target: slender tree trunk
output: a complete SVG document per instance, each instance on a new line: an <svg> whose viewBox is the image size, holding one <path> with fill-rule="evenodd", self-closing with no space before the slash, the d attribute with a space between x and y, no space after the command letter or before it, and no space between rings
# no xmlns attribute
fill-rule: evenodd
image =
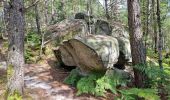
<svg viewBox="0 0 170 100"><path fill-rule="evenodd" d="M141 0L141 7L142 5L141 9L142 19L141 17L142 21L141 24L142 22L142 28L143 36L144 44L146 47L145 42L146 29L147 27L146 28L147 25L147 15L146 17L147 13L146 15L147 11L146 13L146 7L147 3L146 0Z"/></svg>
<svg viewBox="0 0 170 100"><path fill-rule="evenodd" d="M149 11L149 2L150 4L149 0L147 0L147 4L146 13L146 27L145 40L145 48L147 48L147 37L149 33L149 14L150 16Z"/></svg>
<svg viewBox="0 0 170 100"><path fill-rule="evenodd" d="M7 77L8 81L7 85L7 89L8 95L11 95L15 93L16 92L21 94L23 93L24 79L24 67L23 69L24 63L24 38L25 28L24 30L25 22L23 10L24 8L24 4L23 0L10 0L9 3L8 12L9 18L7 26L7 29L9 41L8 54L8 62Z"/></svg>
<svg viewBox="0 0 170 100"><path fill-rule="evenodd" d="M158 48L158 53L159 61L158 59L159 63L160 69L163 70L162 61L162 49L163 41L162 37L163 37L161 28L161 24L160 13L160 4L159 6L160 2L161 1L157 0L157 17L158 27L159 35Z"/></svg>
<svg viewBox="0 0 170 100"><path fill-rule="evenodd" d="M46 27L49 23L48 16L48 0L45 0L44 2L45 8L44 6L45 10L44 8L45 15L44 13L45 17L45 21Z"/></svg>
<svg viewBox="0 0 170 100"><path fill-rule="evenodd" d="M159 32L158 39L158 59L160 70L163 71L162 59L162 55L163 43L163 36L161 28L162 28L161 23L160 8L160 2L161 1L157 0L157 20L158 24L157 22L158 26L158 34ZM162 83L162 82L158 84L158 92L160 96L161 100L168 100L168 94L166 90L165 89L164 85ZM162 75L161 79L162 81L164 77Z"/></svg>
<svg viewBox="0 0 170 100"><path fill-rule="evenodd" d="M111 20L110 19L108 8L108 0L105 0L105 8L106 16L107 20Z"/></svg>
<svg viewBox="0 0 170 100"><path fill-rule="evenodd" d="M91 0L87 0L87 13L89 17L88 18L89 23L88 24L88 30L90 35L92 32L92 28L90 24L91 20L90 16L92 15L92 10L91 3L92 5L91 1L92 2Z"/></svg>
<svg viewBox="0 0 170 100"><path fill-rule="evenodd" d="M93 15L93 7L92 3L93 5L93 0L90 0L89 4L90 2L89 7L90 11L90 15Z"/></svg>
<svg viewBox="0 0 170 100"><path fill-rule="evenodd" d="M54 13L55 15L54 10L54 0L51 0L51 20L53 23L54 19Z"/></svg>
<svg viewBox="0 0 170 100"><path fill-rule="evenodd" d="M64 7L65 5L65 0L62 0L61 4L62 8L61 7L62 15L62 20L64 20L66 18L65 13ZM75 2L75 4L76 4L76 3Z"/></svg>
<svg viewBox="0 0 170 100"><path fill-rule="evenodd" d="M157 31L157 26L156 15L155 11L156 13L155 8L155 0L152 0L152 12L153 22L153 26L154 40L154 50L156 54L157 52L157 45L158 47L157 43L158 45L157 39L158 41L157 34L158 36Z"/></svg>
<svg viewBox="0 0 170 100"><path fill-rule="evenodd" d="M37 31L40 36L41 34L41 30L40 23L39 18L40 20L39 14L38 5L36 3L35 8L35 16L36 14L35 18L36 16L36 21Z"/></svg>
<svg viewBox="0 0 170 100"><path fill-rule="evenodd" d="M141 27L140 12L139 0L127 0L128 8L128 21L130 36L131 47L132 53L132 61L133 65L144 64L146 63L146 58L144 46L142 40L143 35L141 31ZM138 87L142 88L145 87L145 83L144 83L146 80L145 74L137 69L135 67L134 69L135 81L135 85Z"/></svg>

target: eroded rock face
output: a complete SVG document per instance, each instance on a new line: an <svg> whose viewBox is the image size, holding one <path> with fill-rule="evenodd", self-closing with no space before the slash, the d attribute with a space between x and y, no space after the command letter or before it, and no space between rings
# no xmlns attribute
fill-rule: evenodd
<svg viewBox="0 0 170 100"><path fill-rule="evenodd" d="M98 20L95 25L95 30L94 34L97 35L99 35L110 36L117 39L118 40L119 48L119 56L118 61L115 65L115 67L120 68L118 69L123 69L125 68L125 64L128 62L132 62L131 51L129 36L130 35L126 32L125 28L124 28L120 25L114 25L114 28L113 25L111 29L111 27L108 22L107 22L103 20Z"/></svg>
<svg viewBox="0 0 170 100"><path fill-rule="evenodd" d="M100 56L105 68L113 68L113 66L116 62L117 63L119 55L119 49L118 44L119 46L117 39L109 36L95 35L90 35L90 36L83 38L81 38L77 39L94 50L98 55L99 56Z"/></svg>
<svg viewBox="0 0 170 100"><path fill-rule="evenodd" d="M95 32L92 34L100 35L104 35L111 36L112 34L112 28L107 21L101 20L97 20L95 24Z"/></svg>
<svg viewBox="0 0 170 100"><path fill-rule="evenodd" d="M114 64L116 64L118 60L119 54L119 47L118 40L115 38L109 36L95 35L90 35L86 37L80 37L75 39L71 39L67 41L63 42L63 43L59 48L58 50L61 54L60 58L61 56L62 61L65 65L72 66L76 66L83 70L82 72L96 71L100 71L108 69L113 68Z"/></svg>
<svg viewBox="0 0 170 100"><path fill-rule="evenodd" d="M44 37L45 42L46 41L50 41L55 39L56 42L59 43L63 42L63 40L67 40L71 39L75 37L83 37L88 35L88 27L86 21L81 19L68 19L64 20L59 23L54 25L50 25L47 29L47 31Z"/></svg>
<svg viewBox="0 0 170 100"><path fill-rule="evenodd" d="M65 48L65 45L62 45L59 49L59 50L61 54L61 59L64 63L66 66L76 66L76 64L72 56L66 46Z"/></svg>
<svg viewBox="0 0 170 100"><path fill-rule="evenodd" d="M119 44L119 48L120 52L124 55L126 61L131 62L132 61L131 52L130 42L129 39L128 39L124 37L116 37L117 41L118 39Z"/></svg>
<svg viewBox="0 0 170 100"><path fill-rule="evenodd" d="M90 16L87 14L80 12L78 13L76 13L74 18L76 19L80 19L85 20L88 25L93 24L94 23L93 16L91 14Z"/></svg>

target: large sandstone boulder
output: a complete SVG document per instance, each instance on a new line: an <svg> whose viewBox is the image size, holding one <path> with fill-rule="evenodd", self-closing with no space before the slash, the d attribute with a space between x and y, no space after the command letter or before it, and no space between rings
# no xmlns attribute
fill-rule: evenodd
<svg viewBox="0 0 170 100"><path fill-rule="evenodd" d="M53 39L57 40L56 37L61 40L58 43L60 44L59 49L55 50L55 54L58 59L58 62L67 66L77 66L83 69L90 70L103 70L107 68L112 68L113 66L118 68L120 69L124 69L124 67L127 62L131 62L131 56L130 43L128 35L124 28L116 25L114 27L111 25L106 21L102 20L98 20L95 24L95 30L92 34L94 35L90 35L87 30L88 30L87 23L85 19L83 18L87 17L83 14L80 13L75 16L76 19L69 20L65 20L55 25L49 26L48 31L53 34L49 36Z"/></svg>
<svg viewBox="0 0 170 100"><path fill-rule="evenodd" d="M61 56L59 57L62 57L57 59L61 59L64 64L68 66L76 66L78 67L86 73L90 71L101 71L105 70L109 68L113 68L114 64L116 64L118 60L119 54L119 47L118 40L115 38L109 36L95 35L90 35L86 37L80 37L75 39L71 39L67 41L63 42L62 46L61 44L57 52L60 52Z"/></svg>
<svg viewBox="0 0 170 100"><path fill-rule="evenodd" d="M113 37L117 39L119 44L119 51L120 49L119 54L120 54L118 60L119 61L115 64L115 68L116 67L120 69L124 69L125 68L125 64L132 61L131 53L131 49L130 44L129 35L123 26L124 25L122 25L119 23L115 23L114 25L110 25L107 21L101 20L97 20L97 22L95 24L95 32L92 34L98 35L102 35L107 36L105 35Z"/></svg>
<svg viewBox="0 0 170 100"><path fill-rule="evenodd" d="M52 25L48 26L46 31L47 31L45 35L44 33L44 43L45 45L49 43L54 40L56 41L54 42L60 43L64 41L62 40L67 40L72 39L76 37L83 37L89 35L88 32L88 28L87 24L84 20L80 19L69 19L64 20L59 23Z"/></svg>

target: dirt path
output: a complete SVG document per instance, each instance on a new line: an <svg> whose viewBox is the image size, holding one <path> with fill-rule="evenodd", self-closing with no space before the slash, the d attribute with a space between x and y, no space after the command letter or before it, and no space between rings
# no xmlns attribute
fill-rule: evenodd
<svg viewBox="0 0 170 100"><path fill-rule="evenodd" d="M63 83L64 79L69 75L69 72L63 69L55 67L55 60L51 58L47 60L44 60L42 64L26 64L25 69L25 79L24 77L25 83L25 95L23 99L24 100L107 100L101 97L96 97L89 95L76 96L76 90L75 88L70 86ZM3 41L0 40L0 97L2 96L5 90L6 80L6 57L4 52L1 52L3 44Z"/></svg>
<svg viewBox="0 0 170 100"><path fill-rule="evenodd" d="M3 49L4 41L5 40L0 39L0 62L6 61L5 50L3 50L4 48Z"/></svg>
<svg viewBox="0 0 170 100"><path fill-rule="evenodd" d="M42 65L43 64L39 65L35 64L26 65L25 70L25 82L26 92L28 96L25 97L25 99L27 99L31 97L31 99L36 100L104 100L104 98L98 98L88 95L86 95L78 97L75 96L76 89L73 87L67 85L63 83L63 79L64 80L67 75L68 77L69 72L65 71L66 70L59 68L61 69L54 69L54 65L55 65L53 60L48 60Z"/></svg>

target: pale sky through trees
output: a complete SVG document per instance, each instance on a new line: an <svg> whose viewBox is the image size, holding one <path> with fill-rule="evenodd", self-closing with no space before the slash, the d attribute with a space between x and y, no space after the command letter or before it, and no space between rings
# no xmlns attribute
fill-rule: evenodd
<svg viewBox="0 0 170 100"><path fill-rule="evenodd" d="M127 5L126 0L121 0L119 4L119 9L126 9L127 7ZM105 0L99 0L99 1L104 8L105 8ZM108 5L110 2L110 0L108 0Z"/></svg>

